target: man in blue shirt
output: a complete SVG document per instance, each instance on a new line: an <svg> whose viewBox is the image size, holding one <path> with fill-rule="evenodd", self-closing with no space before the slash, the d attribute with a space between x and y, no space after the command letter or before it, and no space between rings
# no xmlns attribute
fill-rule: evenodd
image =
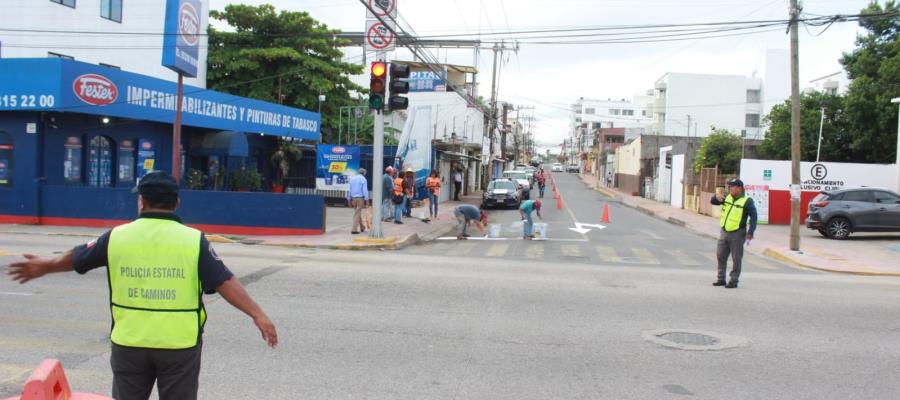
<svg viewBox="0 0 900 400"><path fill-rule="evenodd" d="M353 176L350 180L349 185L349 190L347 195L348 205L354 208L354 213L352 225L352 234L358 234L365 231L365 226L362 217L362 212L365 208L369 200L367 179L365 177L367 171L363 168L360 168L357 175Z"/></svg>
<svg viewBox="0 0 900 400"><path fill-rule="evenodd" d="M542 219L541 212L542 202L539 200L528 200L521 203L519 210L520 215L524 223L523 230L524 228L524 239L529 240L533 239L533 226L532 212L536 212L537 216Z"/></svg>

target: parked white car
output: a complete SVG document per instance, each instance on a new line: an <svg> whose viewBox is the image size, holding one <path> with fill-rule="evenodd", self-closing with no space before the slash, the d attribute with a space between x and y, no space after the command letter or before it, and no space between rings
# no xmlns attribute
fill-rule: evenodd
<svg viewBox="0 0 900 400"><path fill-rule="evenodd" d="M554 172L563 172L563 168L562 164L558 163L553 163L551 171Z"/></svg>
<svg viewBox="0 0 900 400"><path fill-rule="evenodd" d="M515 170L509 170L503 172L503 178L509 178L515 180L519 187L521 187L522 193L522 199L530 199L531 183L527 176L525 171Z"/></svg>

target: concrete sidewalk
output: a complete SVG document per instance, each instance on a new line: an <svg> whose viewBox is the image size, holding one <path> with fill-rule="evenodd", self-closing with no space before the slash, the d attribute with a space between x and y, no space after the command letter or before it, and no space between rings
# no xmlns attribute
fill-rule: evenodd
<svg viewBox="0 0 900 400"><path fill-rule="evenodd" d="M382 223L383 239L376 239L368 237L369 231L358 235L351 235L351 227L353 210L345 207L327 207L326 233L319 235L276 236L222 235L212 232L205 232L210 241L224 243L238 243L273 246L304 248L313 248L351 250L395 250L424 241L430 241L447 234L458 225L453 213L455 207L462 203L480 204L482 195L478 192L462 198L460 202L451 201L440 204L438 218L429 222L425 222L416 218L403 218L403 224L396 224L391 221ZM38 225L0 224L0 233L62 236L95 237L99 236L109 228L100 228ZM427 214L427 201L423 206L412 210L413 217L420 213Z"/></svg>
<svg viewBox="0 0 900 400"><path fill-rule="evenodd" d="M841 241L824 238L817 232L801 226L800 252L789 250L789 226L779 225L758 225L755 237L745 250L755 254L765 256L800 267L822 271L863 275L900 276L900 234L885 233L871 234L853 234L849 239ZM655 217L683 227L695 233L718 240L720 230L717 219L640 197L634 196L606 186L593 176L580 174L582 181L589 186L617 200L624 205Z"/></svg>

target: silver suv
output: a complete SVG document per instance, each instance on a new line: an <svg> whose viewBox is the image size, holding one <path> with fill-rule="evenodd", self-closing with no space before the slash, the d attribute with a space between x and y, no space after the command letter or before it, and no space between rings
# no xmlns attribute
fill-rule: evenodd
<svg viewBox="0 0 900 400"><path fill-rule="evenodd" d="M824 236L839 240L846 239L852 232L900 232L900 195L884 189L872 188L859 188L857 189L847 189L831 192L822 192L809 203L807 218L805 222L807 228L816 230Z"/></svg>

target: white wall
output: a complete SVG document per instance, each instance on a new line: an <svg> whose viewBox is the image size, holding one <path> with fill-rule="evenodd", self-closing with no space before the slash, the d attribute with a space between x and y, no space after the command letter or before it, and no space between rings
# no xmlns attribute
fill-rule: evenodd
<svg viewBox="0 0 900 400"><path fill-rule="evenodd" d="M475 108L468 107L466 101L454 92L415 92L407 94L410 109L417 106L432 106L432 138L443 139L445 132L448 139L453 131L460 138L466 137L465 143L482 144L484 125L483 114ZM396 126L402 127L402 122Z"/></svg>
<svg viewBox="0 0 900 400"><path fill-rule="evenodd" d="M622 146L616 149L615 155L616 167L615 173L634 175L636 176L640 174L641 142L640 138L627 145Z"/></svg>
<svg viewBox="0 0 900 400"><path fill-rule="evenodd" d="M824 162L820 163L828 173L822 180L813 178L812 169L818 163L810 162L801 162L800 167L802 190L810 191L834 190L843 188L868 187L877 187L884 188L898 192L898 169L896 164L863 164ZM766 185L775 190L788 190L791 180L791 161L779 161L748 159L741 160L740 177L746 185ZM765 177L765 170L771 170L771 177L768 181Z"/></svg>
<svg viewBox="0 0 900 400"><path fill-rule="evenodd" d="M763 74L764 83L762 96L763 104L763 116L768 115L771 110L775 105L783 103L790 95L791 90L790 81L789 49L770 49L766 51L765 60L765 70Z"/></svg>
<svg viewBox="0 0 900 400"><path fill-rule="evenodd" d="M747 89L754 87L759 88L758 80L741 76L692 74L668 74L662 78L666 87L665 112L665 130L662 134L672 136L708 136L711 132L711 126L727 129L739 135L745 127L745 116L748 110L747 99ZM692 123L688 132L688 114Z"/></svg>
<svg viewBox="0 0 900 400"><path fill-rule="evenodd" d="M0 58L44 58L51 52L72 56L75 60L95 64L102 63L117 66L123 70L173 81L178 79L176 73L161 65L165 6L163 0L123 0L122 23L100 17L101 0L77 0L74 8L44 0L3 0L0 4L0 15L3 15L2 24L5 29L17 29L47 31L79 31L102 32L105 34L13 32L0 30ZM203 34L200 43L198 78L185 78L185 84L206 88L207 37ZM208 24L209 0L201 0L203 5L201 16L201 32L206 32ZM108 34L115 32L130 32L151 33L146 35Z"/></svg>

